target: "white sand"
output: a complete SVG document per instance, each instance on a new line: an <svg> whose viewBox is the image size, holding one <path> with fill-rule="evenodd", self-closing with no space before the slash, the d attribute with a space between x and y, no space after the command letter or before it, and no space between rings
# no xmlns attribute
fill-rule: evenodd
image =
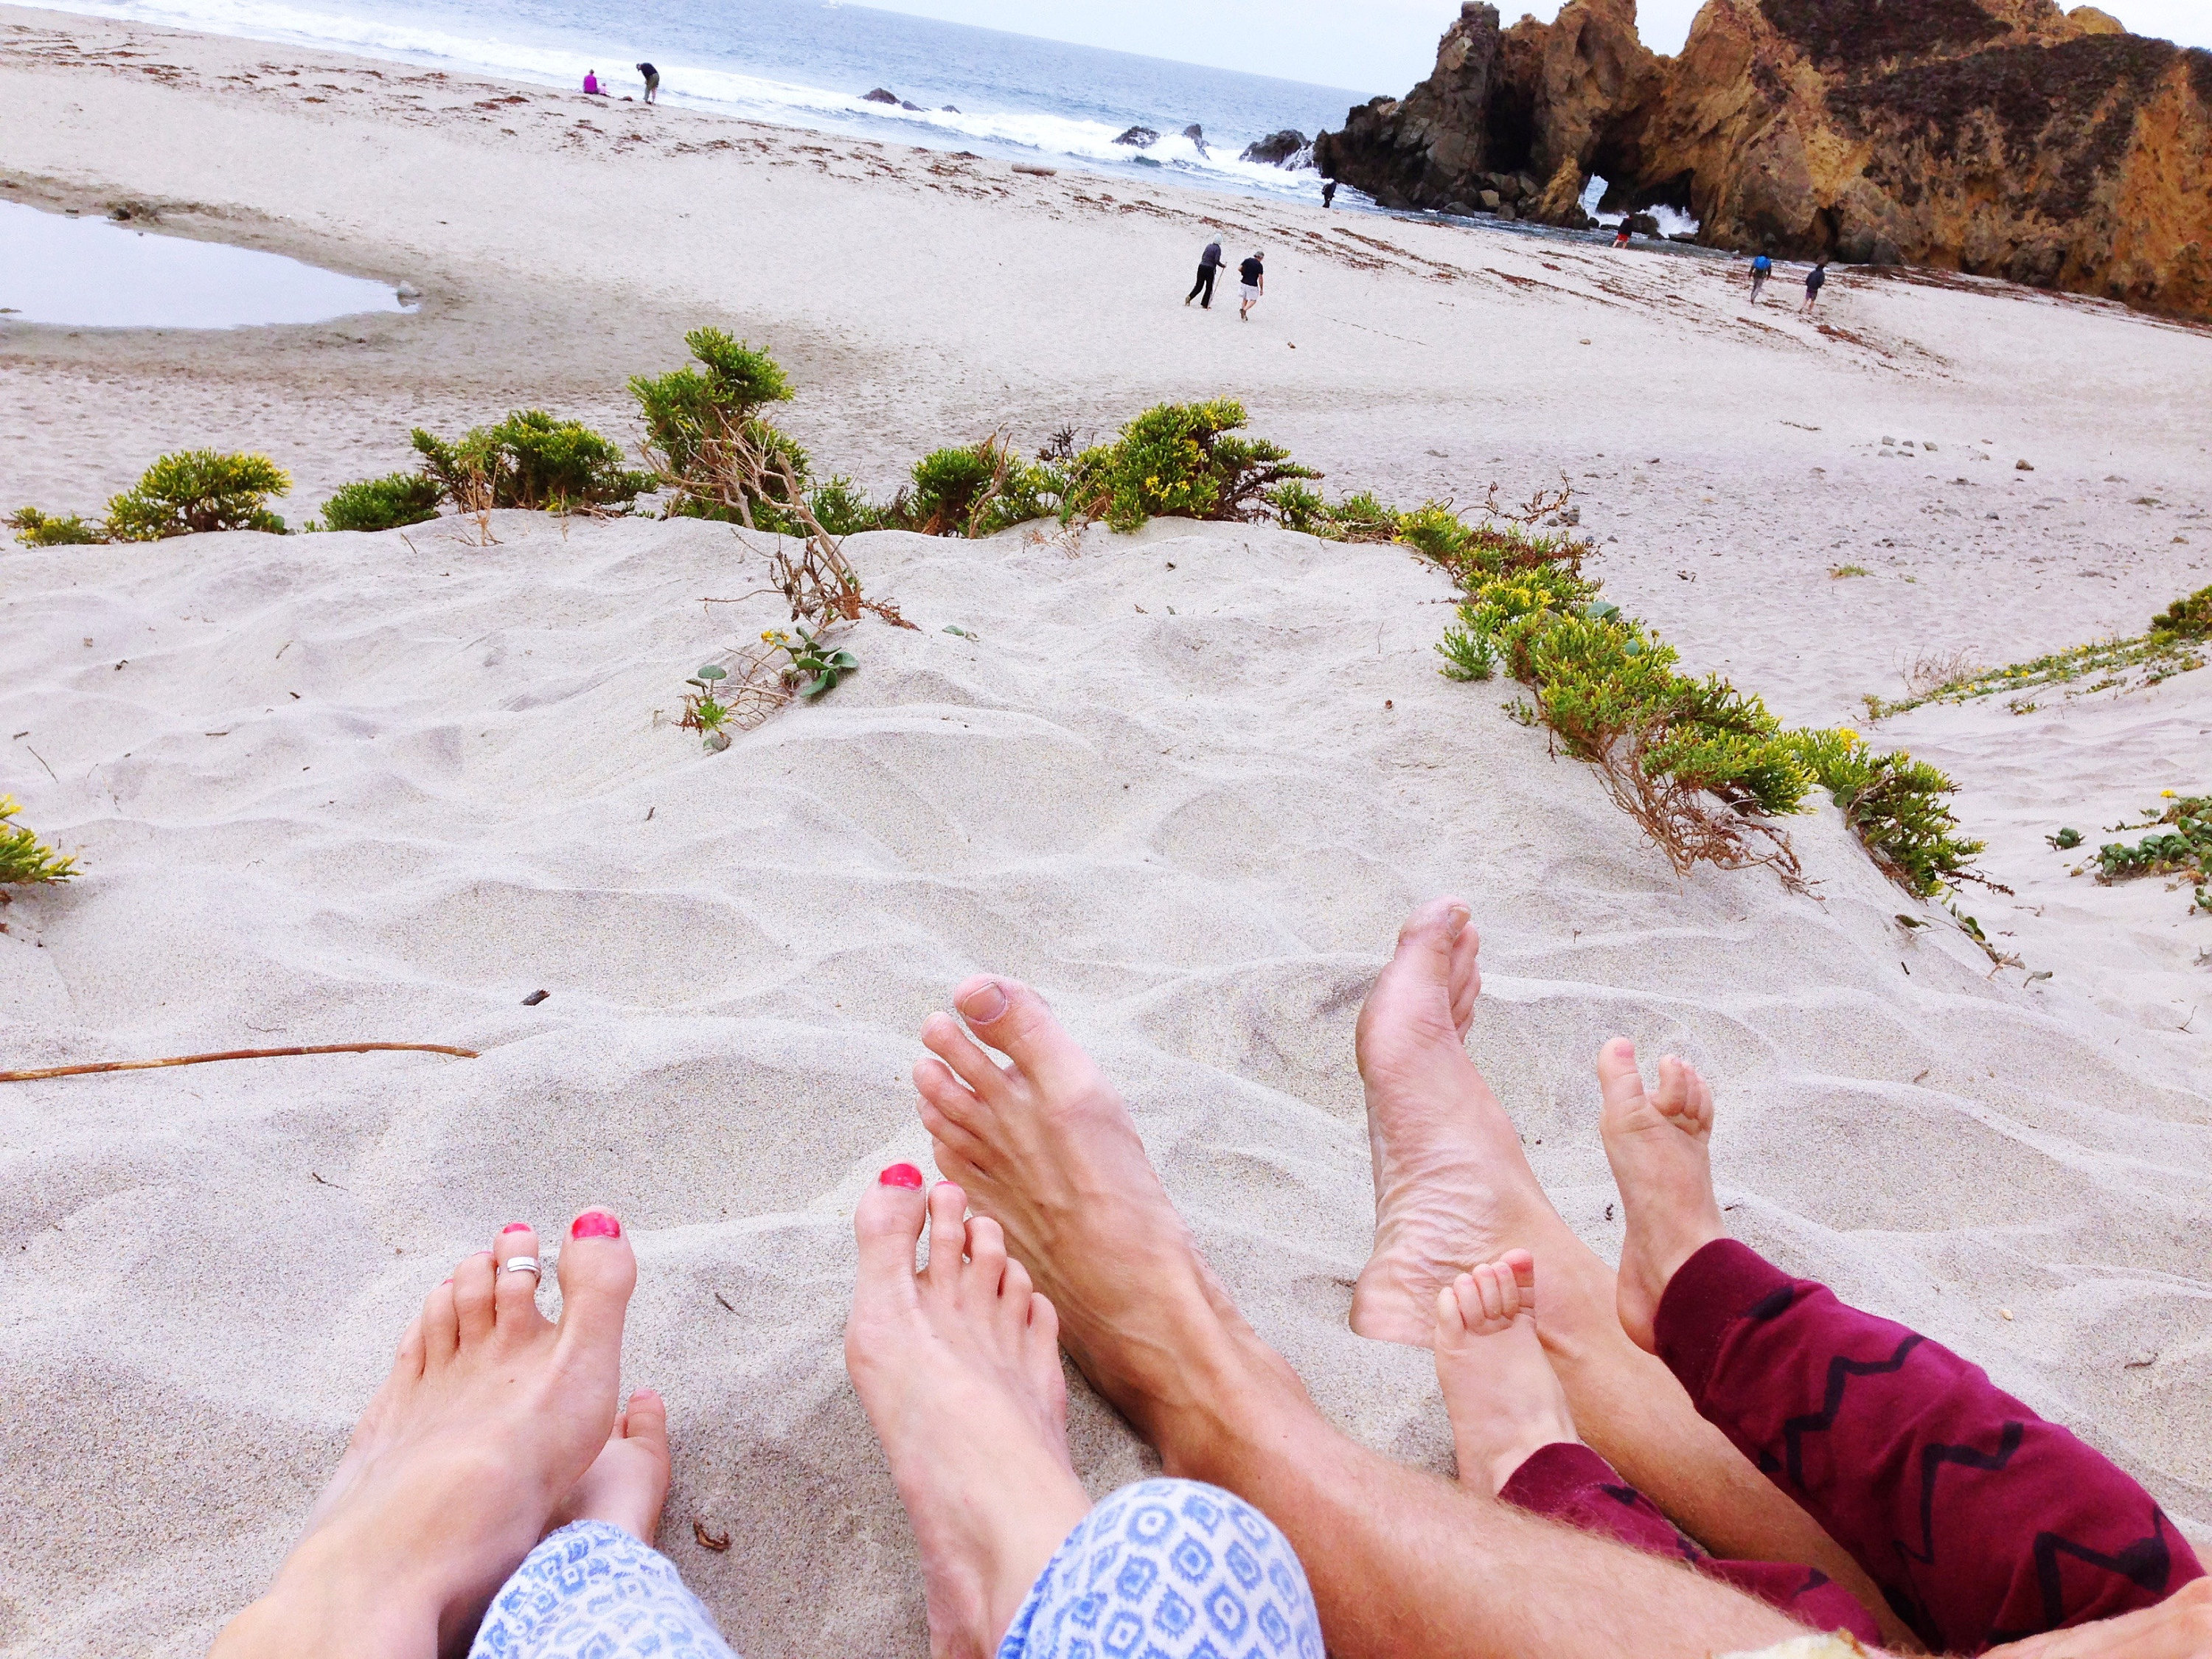
<svg viewBox="0 0 2212 1659"><path fill-rule="evenodd" d="M2212 1005L2207 926L2159 884L2098 889L2040 842L2063 822L2095 833L2172 788L2212 788L2212 672L2038 713L1926 708L1887 728L1961 776L1961 808L2014 900L1968 902L2027 968L2002 971L1878 877L1829 811L1795 827L1818 900L1754 872L1674 881L1582 769L1434 670L1445 584L1403 553L1218 526L974 545L880 535L852 544L872 589L896 595L924 631L857 630L858 677L713 758L666 723L692 665L776 616L696 603L755 585L738 541L716 527L501 518L496 548L465 546L451 522L399 535L0 553L0 784L88 873L0 914L0 1054L16 1065L355 1038L459 1042L485 1057L340 1056L0 1087L0 1214L15 1240L0 1323L0 1644L40 1656L191 1653L278 1557L422 1291L501 1223L614 1205L644 1260L629 1372L669 1394L679 1440L670 1548L750 1659L924 1650L908 1534L839 1360L850 1197L884 1163L923 1153L904 1079L920 1019L980 966L1035 979L1124 1081L1171 1189L1238 1296L1341 1423L1395 1455L1444 1466L1449 1440L1424 1357L1358 1341L1342 1323L1371 1217L1351 1021L1403 911L1440 890L1466 894L1490 943L1474 1041L1567 1217L1602 1250L1617 1247L1588 1057L1615 1030L1692 1054L1721 1085L1723 1178L1747 1239L1960 1349L2122 1460L2179 1516L2212 1520ZM1469 499L1571 471L1613 596L1796 720L1840 720L1923 653L2009 660L2142 623L2212 566L2202 400L2212 337L2075 301L1843 281L1822 337L1777 308L1747 328L1726 265L1226 201L1065 173L1054 179L712 120L490 88L316 59L292 92L284 50L0 11L0 165L19 199L204 203L171 222L424 285L422 317L207 341L0 331L0 503L89 510L162 447L264 447L311 488L406 464L404 428L541 403L622 426L622 377L675 362L684 325L716 319L778 352L802 386L789 418L823 465L885 486L923 447L1006 425L1030 442L1065 418L1103 428L1160 397L1230 391L1339 487ZM1268 240L1273 293L1252 325L1177 305L1208 218ZM1102 1489L1142 1466L1109 1413L1079 1405L1079 1464ZM1938 444L1929 464L1880 459L1883 434ZM723 1556L690 1541L694 1518L739 1540Z"/></svg>

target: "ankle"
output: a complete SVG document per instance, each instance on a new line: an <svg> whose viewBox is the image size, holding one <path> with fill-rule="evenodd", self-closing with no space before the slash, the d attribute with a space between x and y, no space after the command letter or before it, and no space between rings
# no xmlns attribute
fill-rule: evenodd
<svg viewBox="0 0 2212 1659"><path fill-rule="evenodd" d="M434 1659L441 1648L440 1609L436 1600L392 1578L364 1572L343 1545L320 1533L302 1541L282 1565L269 1590L224 1626L210 1650L210 1659L340 1659L356 1654L363 1659Z"/></svg>

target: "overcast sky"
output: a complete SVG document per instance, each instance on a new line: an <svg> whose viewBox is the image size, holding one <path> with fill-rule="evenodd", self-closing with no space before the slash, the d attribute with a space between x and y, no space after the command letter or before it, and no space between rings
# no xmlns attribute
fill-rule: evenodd
<svg viewBox="0 0 2212 1659"><path fill-rule="evenodd" d="M1366 92L1401 94L1432 68L1437 40L1458 12L1454 0L869 0L890 9ZM2212 4L2206 0L2107 0L2104 7L2134 31L2212 48ZM1643 0L1639 11L1643 37L1654 50L1669 54L1680 49L1700 0ZM1532 8L1508 0L1498 8L1509 24L1526 8L1547 21L1556 15L1560 0L1540 0Z"/></svg>

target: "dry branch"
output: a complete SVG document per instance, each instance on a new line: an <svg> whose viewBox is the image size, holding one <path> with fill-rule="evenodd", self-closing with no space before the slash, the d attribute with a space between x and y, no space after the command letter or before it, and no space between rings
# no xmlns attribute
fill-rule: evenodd
<svg viewBox="0 0 2212 1659"><path fill-rule="evenodd" d="M149 1060L89 1063L49 1068L0 1072L0 1082L38 1080L67 1076L155 1068L229 1060L336 1054L354 1054L380 1051L426 1052L471 1059L479 1057L477 1051L443 1045L416 1043L368 1042L364 1043L307 1046L226 1051Z"/></svg>

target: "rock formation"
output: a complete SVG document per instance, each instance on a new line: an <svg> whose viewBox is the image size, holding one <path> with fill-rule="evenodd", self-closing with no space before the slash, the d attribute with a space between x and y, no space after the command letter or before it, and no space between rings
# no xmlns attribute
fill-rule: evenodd
<svg viewBox="0 0 2212 1659"><path fill-rule="evenodd" d="M1555 22L1500 28L1495 7L1471 0L1441 42L1436 71L1403 100L1374 100L1316 142L1316 165L1389 206L1444 209L1519 190L1525 215L1554 224L1583 224L1579 198L1592 175L1607 179L1607 206L1637 210L1664 204L1694 215L1705 244L1791 256L1936 266L2096 294L2167 312L2212 317L2212 53L2128 34L2112 17L2089 6L2066 14L2051 0L1707 0L1679 58L1656 57L1637 38L1634 0L1569 0Z"/></svg>
<svg viewBox="0 0 2212 1659"><path fill-rule="evenodd" d="M1273 133L1247 146L1238 159L1249 162L1290 167L1300 165L1299 158L1310 152L1310 140L1298 130L1285 129Z"/></svg>

